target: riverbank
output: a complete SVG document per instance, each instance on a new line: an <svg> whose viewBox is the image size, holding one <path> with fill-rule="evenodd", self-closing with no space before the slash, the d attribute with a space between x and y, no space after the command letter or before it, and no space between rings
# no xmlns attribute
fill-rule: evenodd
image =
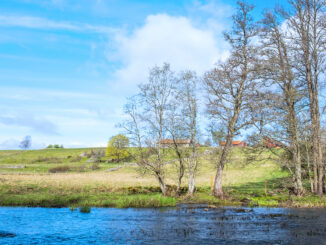
<svg viewBox="0 0 326 245"><path fill-rule="evenodd" d="M227 164L223 178L224 187L227 197L222 200L211 196L211 181L215 174L215 166L211 161L207 160L202 161L196 180L197 186L196 194L192 197L186 196L187 179L185 177L183 184L184 193L180 196L175 195L172 187L168 197L161 195L155 179L149 175L141 175L136 166L122 163L106 163L102 161L96 165L96 169L87 156L81 157L83 153L92 151L89 149L49 149L51 150L27 151L0 151L0 206L59 207L77 207L81 206L104 207L117 207L121 208L134 207L171 207L181 204L206 204L211 206L288 207L326 207L326 198L313 195L307 192L305 196L299 197L292 195L288 172L280 168L276 163L269 161L260 161L244 164L243 153L239 150L233 155L232 164ZM167 183L171 186L175 185L176 173L173 167L169 166L166 173ZM53 173L54 168L61 171ZM116 171L106 171L112 168ZM305 182L307 191L309 186Z"/></svg>
<svg viewBox="0 0 326 245"><path fill-rule="evenodd" d="M158 187L154 186L139 186L133 187L113 188L101 186L95 187L88 186L80 187L72 186L68 188L64 186L59 187L30 184L24 185L9 183L4 182L4 174L0 178L1 183L0 188L0 206L15 206L38 207L80 207L84 206L97 207L115 207L119 208L140 207L173 207L182 204L207 204L210 208L225 206L267 207L290 207L307 208L326 207L326 198L308 194L302 197L293 196L287 191L281 191L276 184L287 180L285 179L278 179L271 183L274 187L266 193L263 189L257 188L264 183L257 182L239 186L226 187L225 190L227 197L222 200L214 197L210 195L210 187L199 187L197 191L193 197L188 197L185 193L180 196L176 196L173 192L170 196L162 196Z"/></svg>

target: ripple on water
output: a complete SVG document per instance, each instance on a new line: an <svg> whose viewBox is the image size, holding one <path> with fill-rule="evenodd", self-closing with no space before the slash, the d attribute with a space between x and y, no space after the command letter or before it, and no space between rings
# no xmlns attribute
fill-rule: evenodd
<svg viewBox="0 0 326 245"><path fill-rule="evenodd" d="M272 208L215 208L181 206L177 208L153 209L137 209L93 208L90 213L71 212L68 208L14 208L6 207L0 208L0 244L139 244L178 244L182 243L191 244L314 244L326 244L326 209L294 209Z"/></svg>

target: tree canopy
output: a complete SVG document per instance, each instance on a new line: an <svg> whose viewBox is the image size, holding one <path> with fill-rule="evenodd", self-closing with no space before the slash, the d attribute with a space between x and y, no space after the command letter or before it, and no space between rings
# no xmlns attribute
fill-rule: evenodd
<svg viewBox="0 0 326 245"><path fill-rule="evenodd" d="M128 152L127 148L129 145L129 140L126 136L122 134L118 134L118 135L111 137L110 141L109 141L106 153L106 156L113 161L118 162L128 159L130 156L129 152Z"/></svg>

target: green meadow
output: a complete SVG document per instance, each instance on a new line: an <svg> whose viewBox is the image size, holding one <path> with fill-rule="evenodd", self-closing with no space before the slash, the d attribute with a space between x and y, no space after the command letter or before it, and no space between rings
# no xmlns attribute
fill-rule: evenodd
<svg viewBox="0 0 326 245"><path fill-rule="evenodd" d="M275 161L258 158L254 161L249 162L245 159L247 153L240 149L234 149L223 177L224 188L227 194L226 198L222 200L211 196L211 186L215 173L214 154L209 154L200 159L200 164L196 181L197 191L193 197L186 196L187 178L183 180L184 195L178 196L172 191L169 196L162 196L157 183L153 176L142 174L135 164L106 162L106 158L102 157L96 162L90 162L90 151L105 151L101 148L94 149L52 149L21 151L0 151L0 206L7 206L78 207L82 206L105 207L155 207L174 206L185 203L206 204L212 207L224 205L237 206L294 207L326 207L326 198L312 195L309 191L309 185L305 182L307 193L302 197L292 195L288 171L280 167ZM172 190L176 182L176 170L171 163L166 170L167 181ZM201 148L202 153L210 148Z"/></svg>

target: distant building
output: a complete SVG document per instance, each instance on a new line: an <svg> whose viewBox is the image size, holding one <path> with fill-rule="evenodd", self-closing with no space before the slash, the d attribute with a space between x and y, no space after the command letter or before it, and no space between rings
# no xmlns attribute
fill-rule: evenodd
<svg viewBox="0 0 326 245"><path fill-rule="evenodd" d="M232 141L232 147L246 147L249 145L245 142L241 141ZM225 140L224 142L223 140L221 143L220 141L220 146L225 146L226 144Z"/></svg>
<svg viewBox="0 0 326 245"><path fill-rule="evenodd" d="M176 142L175 143L179 146L185 147L189 147L191 143L191 140L189 139L178 139L174 141ZM160 142L162 146L162 147L166 148L173 147L174 143L175 142L171 139L164 139Z"/></svg>

